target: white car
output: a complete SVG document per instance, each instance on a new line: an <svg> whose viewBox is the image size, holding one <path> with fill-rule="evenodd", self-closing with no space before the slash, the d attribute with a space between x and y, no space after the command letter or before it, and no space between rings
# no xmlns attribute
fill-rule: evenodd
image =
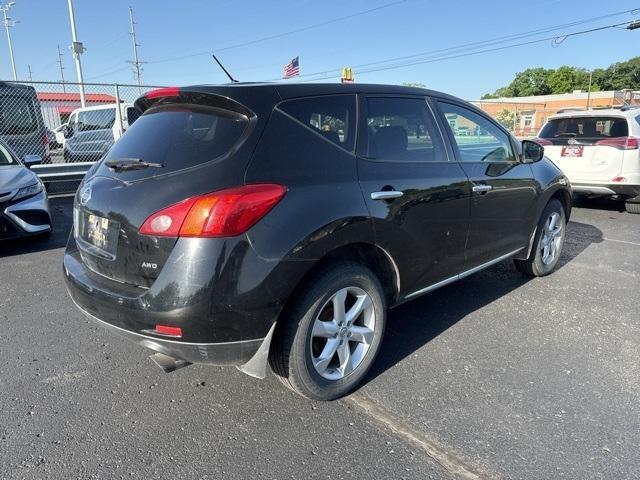
<svg viewBox="0 0 640 480"><path fill-rule="evenodd" d="M640 107L626 107L621 109L611 109L565 112L550 117L541 129L536 140L544 146L546 155L567 175L575 193L591 195L603 195L625 200L627 212L640 213Z"/></svg>

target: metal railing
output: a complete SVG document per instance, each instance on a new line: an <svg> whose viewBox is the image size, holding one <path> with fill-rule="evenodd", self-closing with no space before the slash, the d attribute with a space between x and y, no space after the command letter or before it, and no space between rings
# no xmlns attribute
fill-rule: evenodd
<svg viewBox="0 0 640 480"><path fill-rule="evenodd" d="M22 159L26 155L36 155L42 158L41 164L31 167L46 185L56 184L58 188L68 184L67 190L74 191L78 183L94 162L101 158L128 128L134 100L156 86L142 86L126 84L84 83L84 106L81 100L79 88L81 84L69 82L17 81L0 81L0 138Z"/></svg>

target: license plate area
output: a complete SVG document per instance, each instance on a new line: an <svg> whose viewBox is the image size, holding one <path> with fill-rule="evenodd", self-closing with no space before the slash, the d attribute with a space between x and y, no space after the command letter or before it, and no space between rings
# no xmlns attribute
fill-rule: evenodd
<svg viewBox="0 0 640 480"><path fill-rule="evenodd" d="M117 252L118 238L120 227L119 222L99 216L83 210L74 209L74 229L76 240L81 249L90 254L110 260L115 260Z"/></svg>
<svg viewBox="0 0 640 480"><path fill-rule="evenodd" d="M561 156L564 157L583 157L584 151L584 146L580 146L570 145L568 146L563 146L561 152Z"/></svg>

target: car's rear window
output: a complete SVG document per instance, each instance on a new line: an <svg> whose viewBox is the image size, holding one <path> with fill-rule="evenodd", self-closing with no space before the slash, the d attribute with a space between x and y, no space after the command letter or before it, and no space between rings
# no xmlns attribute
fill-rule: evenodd
<svg viewBox="0 0 640 480"><path fill-rule="evenodd" d="M0 134L9 135L16 135L33 133L37 128L37 121L34 109L33 102L29 98L18 96L0 96Z"/></svg>
<svg viewBox="0 0 640 480"><path fill-rule="evenodd" d="M115 121L115 108L109 108L107 109L102 109L79 111L77 118L77 127L78 131L89 131L111 129Z"/></svg>
<svg viewBox="0 0 640 480"><path fill-rule="evenodd" d="M248 123L247 117L227 110L192 106L160 106L147 111L133 124L107 154L105 160L116 159L137 158L146 162L163 164L163 173L190 167L210 161L227 153L240 138ZM148 174L158 174L149 170Z"/></svg>
<svg viewBox="0 0 640 480"><path fill-rule="evenodd" d="M558 139L563 139L568 140L569 138L594 140L610 138L624 137L628 136L629 130L626 118L620 117L597 116L599 117L567 117L559 119L552 119L544 126L538 137L551 140Z"/></svg>

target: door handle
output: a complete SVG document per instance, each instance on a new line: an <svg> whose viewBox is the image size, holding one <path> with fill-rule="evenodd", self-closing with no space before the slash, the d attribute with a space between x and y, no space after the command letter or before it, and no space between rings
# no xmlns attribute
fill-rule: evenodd
<svg viewBox="0 0 640 480"><path fill-rule="evenodd" d="M388 191L371 192L370 196L372 200L386 200L398 198L403 196L403 191L398 191L390 190Z"/></svg>
<svg viewBox="0 0 640 480"><path fill-rule="evenodd" d="M475 193L485 193L492 190L494 188L490 185L482 184L484 185L473 185L472 190Z"/></svg>

